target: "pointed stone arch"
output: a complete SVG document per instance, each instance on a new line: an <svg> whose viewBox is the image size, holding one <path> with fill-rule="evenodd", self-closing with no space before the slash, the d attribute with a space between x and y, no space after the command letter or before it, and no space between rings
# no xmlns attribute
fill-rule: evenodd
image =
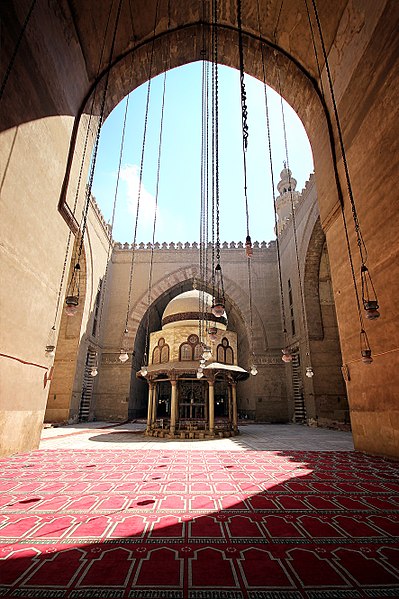
<svg viewBox="0 0 399 599"><path fill-rule="evenodd" d="M228 312L230 305L242 321L248 328L250 321L249 300L248 292L246 292L231 279L224 275L224 283L227 307ZM198 277L198 268L195 266L188 266L176 270L160 279L152 286L152 298L158 298L172 288ZM128 324L128 338L132 345L136 337L138 329L148 309L147 300L147 295L145 292L140 298L132 307L129 315ZM263 322L255 306L253 308L253 329L258 332L254 337L254 350L256 354L264 353L269 346L267 338L267 333Z"/></svg>

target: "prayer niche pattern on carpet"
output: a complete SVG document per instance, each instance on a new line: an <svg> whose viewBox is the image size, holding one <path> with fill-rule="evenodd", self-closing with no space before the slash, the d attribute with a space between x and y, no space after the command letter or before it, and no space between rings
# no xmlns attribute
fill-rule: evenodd
<svg viewBox="0 0 399 599"><path fill-rule="evenodd" d="M399 496L398 463L350 452L257 452L123 451L66 451L42 450L0 461L0 597L48 598L199 599L332 599L375 597L399 597Z"/></svg>

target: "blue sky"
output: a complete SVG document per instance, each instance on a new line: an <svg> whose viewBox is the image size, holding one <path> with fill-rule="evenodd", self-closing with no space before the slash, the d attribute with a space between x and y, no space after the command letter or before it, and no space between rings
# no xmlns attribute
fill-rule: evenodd
<svg viewBox="0 0 399 599"><path fill-rule="evenodd" d="M168 72L167 77L156 235L156 242L199 241L200 196L202 62L197 62ZM245 241L246 227L244 192L239 74L235 69L219 66L219 148L220 176L220 241ZM263 84L252 77L246 76L249 135L247 158L249 215L251 240L268 241L274 238L274 218L266 128ZM147 88L145 84L130 94L126 133L113 236L116 241L133 241ZM153 223L163 78L163 74L152 80L138 229L137 242L151 242ZM93 186L93 193L107 221L111 218L116 182L125 104L125 98L114 110L103 125ZM301 190L313 169L312 155L308 139L300 120L290 106L284 102L284 110L287 129L289 161L293 175L298 181L297 189ZM271 122L274 175L277 184L285 156L281 109L279 96L269 88L268 95Z"/></svg>

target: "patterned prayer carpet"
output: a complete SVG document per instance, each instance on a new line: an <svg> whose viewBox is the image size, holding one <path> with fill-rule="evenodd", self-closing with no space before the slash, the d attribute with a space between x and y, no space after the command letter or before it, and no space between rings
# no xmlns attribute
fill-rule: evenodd
<svg viewBox="0 0 399 599"><path fill-rule="evenodd" d="M161 449L140 451L118 450L41 450L0 460L0 597L47 598L219 599L326 599L399 597L399 484L397 463L353 452L255 451L165 451Z"/></svg>

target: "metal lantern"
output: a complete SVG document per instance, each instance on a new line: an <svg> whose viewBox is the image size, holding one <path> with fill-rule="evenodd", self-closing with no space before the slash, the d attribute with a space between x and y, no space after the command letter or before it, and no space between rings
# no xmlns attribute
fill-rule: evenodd
<svg viewBox="0 0 399 599"><path fill-rule="evenodd" d="M362 358L361 359L364 364L370 364L374 361L373 360L371 353L371 349L363 349L361 350L361 354Z"/></svg>
<svg viewBox="0 0 399 599"><path fill-rule="evenodd" d="M362 263L361 270L361 279L362 299L364 308L366 312L366 318L370 320L376 319L380 316L380 312L378 310L379 306L375 289L368 269L366 265Z"/></svg>
<svg viewBox="0 0 399 599"><path fill-rule="evenodd" d="M361 359L364 364L370 364L373 362L372 353L369 343L368 338L366 331L363 328L360 333L360 341L361 355Z"/></svg>
<svg viewBox="0 0 399 599"><path fill-rule="evenodd" d="M125 363L129 358L128 353L123 349L122 348L119 357L119 361L123 363Z"/></svg>
<svg viewBox="0 0 399 599"><path fill-rule="evenodd" d="M204 360L208 360L211 358L212 354L211 348L208 346L204 346L204 350L202 356L202 357Z"/></svg>
<svg viewBox="0 0 399 599"><path fill-rule="evenodd" d="M225 309L224 303L219 299L218 300L217 299L212 307L212 314L216 317L221 317L224 315Z"/></svg>
<svg viewBox="0 0 399 599"><path fill-rule="evenodd" d="M215 326L213 326L208 329L208 335L210 340L212 341L216 341L217 337L218 330L217 329Z"/></svg>
<svg viewBox="0 0 399 599"><path fill-rule="evenodd" d="M283 354L282 357L283 362L287 363L292 362L293 356L290 349L289 348L285 348L281 350Z"/></svg>
<svg viewBox="0 0 399 599"><path fill-rule="evenodd" d="M311 366L307 366L309 367L306 367L306 371L305 373L306 377L311 378L314 376L314 372L312 367Z"/></svg>
<svg viewBox="0 0 399 599"><path fill-rule="evenodd" d="M248 235L246 238L245 246L245 250L246 256L247 257L249 258L253 256L253 251L251 237Z"/></svg>
<svg viewBox="0 0 399 599"><path fill-rule="evenodd" d="M377 301L378 300L367 300L369 301L364 301L364 308L366 312L366 318L370 320L372 320L376 319L380 317L380 312L378 311L379 305Z"/></svg>
<svg viewBox="0 0 399 599"><path fill-rule="evenodd" d="M48 338L47 343L45 350L46 356L50 357L54 357L55 355L55 326L53 326L50 331Z"/></svg>
<svg viewBox="0 0 399 599"><path fill-rule="evenodd" d="M77 313L79 302L79 297L75 295L71 295L66 297L65 301L66 305L65 312L67 316L73 316Z"/></svg>

